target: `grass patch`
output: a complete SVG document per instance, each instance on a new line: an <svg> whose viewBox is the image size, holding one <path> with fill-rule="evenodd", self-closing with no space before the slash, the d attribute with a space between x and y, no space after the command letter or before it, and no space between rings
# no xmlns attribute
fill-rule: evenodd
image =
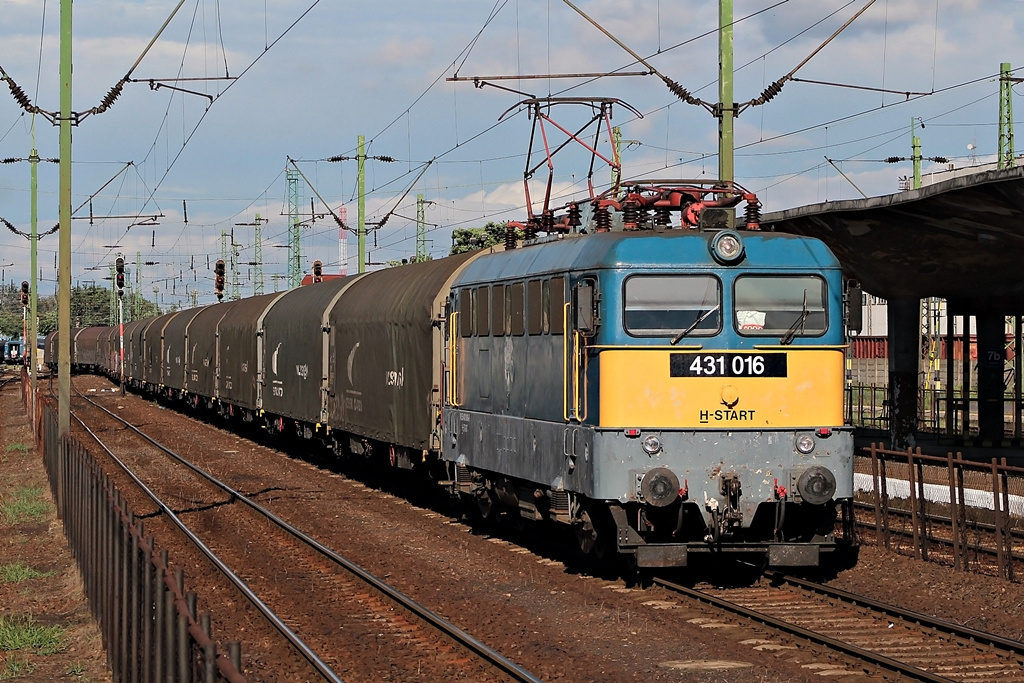
<svg viewBox="0 0 1024 683"><path fill-rule="evenodd" d="M68 666L67 670L65 671L65 675L70 676L81 677L85 672L86 668L83 664L75 663Z"/></svg>
<svg viewBox="0 0 1024 683"><path fill-rule="evenodd" d="M20 452L24 452L28 451L30 447L28 445L20 443L14 443L6 445L6 451L9 452L16 451Z"/></svg>
<svg viewBox="0 0 1024 683"><path fill-rule="evenodd" d="M65 629L61 626L45 626L37 624L31 616L14 616L12 617L0 617L0 650L10 651L17 650L31 650L43 655L50 655L62 650L64 646Z"/></svg>
<svg viewBox="0 0 1024 683"><path fill-rule="evenodd" d="M0 566L0 580L6 583L17 583L35 578L52 576L54 571L45 572L41 572L21 563L14 563Z"/></svg>
<svg viewBox="0 0 1024 683"><path fill-rule="evenodd" d="M0 680L8 680L26 676L33 672L35 666L30 662L24 659L12 658L7 660L4 667L0 672Z"/></svg>
<svg viewBox="0 0 1024 683"><path fill-rule="evenodd" d="M16 490L0 504L0 513L8 523L13 524L25 521L41 522L45 514L49 509L48 503L41 499L42 487L31 487Z"/></svg>

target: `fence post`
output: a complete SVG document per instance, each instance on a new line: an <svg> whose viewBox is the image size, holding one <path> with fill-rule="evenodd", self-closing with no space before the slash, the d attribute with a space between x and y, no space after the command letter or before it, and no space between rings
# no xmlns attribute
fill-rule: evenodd
<svg viewBox="0 0 1024 683"><path fill-rule="evenodd" d="M996 538L995 542L997 552L999 577L1007 577L1007 568L1003 535L1004 521L1003 523L1002 497L1000 493L1001 478L998 469L998 462L996 458L992 458L991 463L993 502L993 506L995 513L995 534Z"/></svg>
<svg viewBox="0 0 1024 683"><path fill-rule="evenodd" d="M176 612L173 592L165 583L163 595L164 603L164 631L165 641L164 645L165 653L164 667L165 671L165 680L169 683L175 683L176 657L175 649L176 641L175 636ZM162 574L166 577L166 568Z"/></svg>
<svg viewBox="0 0 1024 683"><path fill-rule="evenodd" d="M111 609L113 613L111 646L112 656L115 663L115 680L124 680L124 672L123 663L124 645L122 641L124 608L123 578L124 554L123 526L121 522L121 507L120 492L115 488L111 519L112 527L112 555L111 559L112 567L111 575L113 594Z"/></svg>
<svg viewBox="0 0 1024 683"><path fill-rule="evenodd" d="M153 580L154 620L153 627L154 631L153 646L153 675L152 679L153 683L160 683L164 682L165 632L164 608L165 604L164 594L166 590L163 579L163 573L166 566L168 554L167 549L162 549L158 560L153 557Z"/></svg>
<svg viewBox="0 0 1024 683"><path fill-rule="evenodd" d="M130 662L129 679L132 683L139 683L140 677L139 667L140 639L140 632L142 613L140 602L140 584L142 577L140 558L140 541L143 537L143 526L141 522L135 521L130 532L131 544L131 564L130 573L131 595L129 643ZM130 516L134 519L134 515Z"/></svg>
<svg viewBox="0 0 1024 683"><path fill-rule="evenodd" d="M958 463L956 472L957 484L957 494L959 502L957 529L961 544L961 551L963 555L962 569L966 572L969 568L969 559L967 539L967 528L966 511L964 475L964 464L961 452L957 452L956 458Z"/></svg>
<svg viewBox="0 0 1024 683"><path fill-rule="evenodd" d="M177 675L179 681L191 681L191 674L189 664L191 657L191 645L188 630L189 620L187 610L184 615L178 608L176 599L176 622L177 630L176 634L177 646ZM175 571L175 577L179 596L184 594L184 570L178 567Z"/></svg>
<svg viewBox="0 0 1024 683"><path fill-rule="evenodd" d="M1003 468L1000 478L1001 480L1000 485L1002 496L1002 508L1003 512L1002 517L1003 525L1002 534L1005 546L1005 553L1007 560L1007 569L1006 578L1013 583L1014 579L1014 571L1013 540L1011 530L1011 521L1009 501L1009 476L1007 471ZM1005 469L1006 466L1006 457L1002 458L1002 464Z"/></svg>
<svg viewBox="0 0 1024 683"><path fill-rule="evenodd" d="M208 641L203 647L203 664L202 679L203 683L215 683L216 679L216 660L217 658L216 647L212 639L211 617L208 613L201 615L200 621L200 628L207 637Z"/></svg>
<svg viewBox="0 0 1024 683"><path fill-rule="evenodd" d="M920 527L920 552L922 560L927 560L929 539L928 535L927 502L924 487L924 462L919 458L916 462L916 472L918 491L917 499L919 508L918 520ZM922 456L921 448L917 446L916 455Z"/></svg>
<svg viewBox="0 0 1024 683"><path fill-rule="evenodd" d="M959 521L959 507L961 503L957 497L956 492L954 465L954 461L952 452L947 452L947 469L950 504L949 511L953 546L954 570L961 570L961 552L958 519Z"/></svg>
<svg viewBox="0 0 1024 683"><path fill-rule="evenodd" d="M229 658L233 666L240 674L244 671L242 669L241 644L239 641L229 641L227 644Z"/></svg>
<svg viewBox="0 0 1024 683"><path fill-rule="evenodd" d="M883 534L884 548L891 549L889 503L887 488L887 460L884 456L879 459L880 482Z"/></svg>
<svg viewBox="0 0 1024 683"><path fill-rule="evenodd" d="M155 549L154 538L150 535L146 540L144 553L141 564L143 593L142 598L142 653L141 666L143 683L153 683L153 657L154 640L153 636L155 615L153 567L153 557Z"/></svg>
<svg viewBox="0 0 1024 683"><path fill-rule="evenodd" d="M870 449L873 490L873 496L875 520L875 526L876 546L881 547L883 544L882 525L881 508L881 491L879 483L879 464L878 459L877 444L872 441Z"/></svg>
<svg viewBox="0 0 1024 683"><path fill-rule="evenodd" d="M916 486L916 476L913 451L908 448L906 452L908 467L909 501L911 519L913 550L913 557L919 560L920 543L918 521L918 506Z"/></svg>

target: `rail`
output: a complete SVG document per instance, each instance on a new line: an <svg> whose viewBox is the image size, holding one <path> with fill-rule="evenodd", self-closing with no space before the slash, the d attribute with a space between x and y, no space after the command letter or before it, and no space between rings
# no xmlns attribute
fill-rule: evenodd
<svg viewBox="0 0 1024 683"><path fill-rule="evenodd" d="M229 495L233 501L240 502L259 513L296 539L335 563L450 637L515 680L530 683L540 683L540 679L479 641L461 629L340 555L290 524L265 507L247 497L199 468L111 411L85 396L79 396L185 467ZM303 652L311 664L320 659L310 651L311 658ZM340 680L321 662L330 675L328 680ZM314 664L321 673L327 674ZM250 600L259 600L254 595ZM281 627L288 629L281 621Z"/></svg>

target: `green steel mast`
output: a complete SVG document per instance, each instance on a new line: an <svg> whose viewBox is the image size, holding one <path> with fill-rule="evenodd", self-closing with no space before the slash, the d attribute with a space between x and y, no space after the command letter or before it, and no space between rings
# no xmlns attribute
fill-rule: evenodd
<svg viewBox="0 0 1024 683"><path fill-rule="evenodd" d="M29 322L27 338L24 343L31 345L27 347L30 352L30 394L33 398L29 408L31 417L35 420L35 414L37 382L36 341L38 334L37 328L38 318L38 267L37 263L38 249L38 184L37 169L39 158L35 145L35 114L31 116L31 150L29 159L31 166L30 219L31 225L30 248L30 301Z"/></svg>
<svg viewBox="0 0 1024 683"><path fill-rule="evenodd" d="M366 269L365 243L366 239L365 206L365 140L363 135L358 135L357 163L358 207L357 241L358 247L358 273L364 273Z"/></svg>
<svg viewBox="0 0 1024 683"><path fill-rule="evenodd" d="M262 244L262 219L258 212L255 217L254 268L255 268L254 291L254 296L262 295L264 291L263 253Z"/></svg>
<svg viewBox="0 0 1024 683"><path fill-rule="evenodd" d="M296 170L288 169L286 173L288 188L289 234L288 281L290 289L300 286L302 277L301 242L301 219L300 215L301 207L301 174Z"/></svg>
<svg viewBox="0 0 1024 683"><path fill-rule="evenodd" d="M234 231L232 227L230 234L230 253L231 283L231 288L230 299L236 301L240 299L240 279L238 259L239 255L238 248L239 244L234 240Z"/></svg>
<svg viewBox="0 0 1024 683"><path fill-rule="evenodd" d="M416 224L417 228L416 235L416 262L422 262L427 260L427 245L426 234L425 211L425 203L423 194L417 194L417 205Z"/></svg>
<svg viewBox="0 0 1024 683"><path fill-rule="evenodd" d="M71 218L72 190L71 184L72 136L72 0L60 0L60 48L59 71L60 88L59 105L59 231L57 287L58 303L58 428L61 437L70 437L70 378L71 280Z"/></svg>
<svg viewBox="0 0 1024 683"><path fill-rule="evenodd" d="M921 163L922 159L921 152L921 142L915 131L916 122L916 118L912 116L911 123L912 162L913 167L912 189L921 189Z"/></svg>
<svg viewBox="0 0 1024 683"><path fill-rule="evenodd" d="M735 111L733 87L734 73L733 55L734 49L733 22L733 7L732 0L719 0L720 17L719 40L720 59L719 80L719 180L730 181L735 180L734 165L734 123ZM730 210L730 216L735 215Z"/></svg>
<svg viewBox="0 0 1024 683"><path fill-rule="evenodd" d="M1013 134L1012 96L1012 84L1021 81L1010 76L1012 72L1010 63L1000 63L1000 86L998 142L998 148L997 169L1012 168L1015 164L1015 156Z"/></svg>

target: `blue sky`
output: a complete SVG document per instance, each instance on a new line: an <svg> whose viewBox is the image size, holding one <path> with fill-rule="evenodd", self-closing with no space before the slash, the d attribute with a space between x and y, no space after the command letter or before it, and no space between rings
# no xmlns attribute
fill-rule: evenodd
<svg viewBox="0 0 1024 683"><path fill-rule="evenodd" d="M396 163L367 162L368 221L395 212L369 242L372 263L415 253L415 195L426 196L429 249L436 258L448 252L451 229L525 217L522 178L531 123L521 111L498 117L522 98L499 89L445 81L445 77L641 70L629 56L560 0L461 0L353 2L301 0L246 2L187 0L132 76L144 82L129 84L109 112L84 119L74 131L74 206L94 219L73 221L73 281L101 281L116 251L159 264L143 268L140 289L165 305L186 303L185 291L198 288L200 304L214 300L208 262L220 257L220 232L234 230L242 262L255 260L251 224L257 213L269 221L263 228L265 290L271 292L286 268L286 161L290 156L333 209L347 206L349 222L355 225L356 162L326 163L327 156L354 155L357 135L366 136L369 155L389 155ZM767 106L746 108L737 121L736 180L759 195L767 211L860 195L826 160L828 156L868 196L894 193L911 165L880 163L887 156L910 156L910 119L920 117L924 156L944 156L959 167L989 161L996 153L999 63L1024 67L1020 33L1024 4L1016 0L879 0L796 74L798 78L890 90L897 94L791 81ZM679 102L655 76L577 80L520 80L501 84L536 95L617 97L644 114L641 118L618 106L614 122L629 142L623 158L626 177L714 177L717 172L717 121L704 109ZM704 100L717 101L717 3L662 0L579 0L580 7L655 67ZM747 101L796 66L862 6L867 0L735 0L736 100ZM89 110L127 72L177 3L170 0L79 0L74 16L74 110ZM58 109L58 0L5 0L0 19L0 65L44 110ZM29 164L0 164L0 215L20 229L29 228ZM29 156L30 122L3 88L0 92L0 158ZM338 269L338 230L331 220L318 220L303 230L303 267L319 257L332 273ZM584 198L588 158L568 152L554 158L557 201ZM5 230L0 237L0 262L6 283L28 278L28 241ZM45 230L57 221L57 166L40 165L40 226ZM41 294L54 291L56 235L40 240ZM214 98L149 87L147 79L225 76L238 80L178 82ZM37 147L42 158L58 156L56 128L36 117ZM559 107L551 115L569 129L581 125L581 108ZM153 227L107 216L163 214ZM251 267L241 266L241 292L252 293ZM349 239L350 271L355 269L355 240ZM594 183L607 184L607 169L598 168ZM305 212L314 192L301 187ZM430 159L435 159L416 184L411 183Z"/></svg>

